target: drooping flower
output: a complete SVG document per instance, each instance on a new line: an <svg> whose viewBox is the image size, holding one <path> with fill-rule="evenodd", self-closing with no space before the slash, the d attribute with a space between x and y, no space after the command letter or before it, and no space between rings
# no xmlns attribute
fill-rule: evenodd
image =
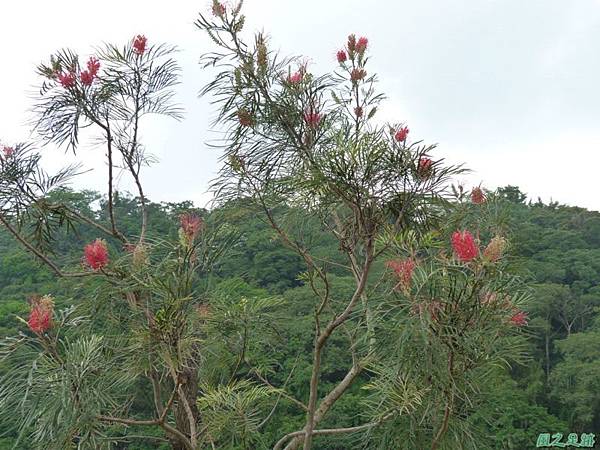
<svg viewBox="0 0 600 450"><path fill-rule="evenodd" d="M478 186L474 188L473 189L471 193L471 200L473 204L482 204L486 201L486 197L482 189Z"/></svg>
<svg viewBox="0 0 600 450"><path fill-rule="evenodd" d="M94 270L99 270L107 265L109 261L108 250L107 246L105 241L101 239L96 239L95 241L85 246L84 251L84 261L87 266Z"/></svg>
<svg viewBox="0 0 600 450"><path fill-rule="evenodd" d="M88 71L82 71L80 74L80 79L83 85L88 86L92 84L94 80L94 76Z"/></svg>
<svg viewBox="0 0 600 450"><path fill-rule="evenodd" d="M320 114L312 109L308 109L304 114L304 119L308 126L312 128L316 128L319 124L322 118Z"/></svg>
<svg viewBox="0 0 600 450"><path fill-rule="evenodd" d="M364 69L358 68L354 68L351 72L350 77L351 81L355 82L363 79L366 77L367 73Z"/></svg>
<svg viewBox="0 0 600 450"><path fill-rule="evenodd" d="M213 15L217 17L221 17L225 16L226 8L223 4L216 0L213 0L212 11Z"/></svg>
<svg viewBox="0 0 600 450"><path fill-rule="evenodd" d="M298 71L291 74L289 75L287 81L291 84L296 85L300 83L303 79L304 74L302 71Z"/></svg>
<svg viewBox="0 0 600 450"><path fill-rule="evenodd" d="M134 38L133 45L133 49L136 54L141 55L145 52L146 49L147 39L144 35L138 35Z"/></svg>
<svg viewBox="0 0 600 450"><path fill-rule="evenodd" d="M43 333L52 327L52 320L54 304L51 296L46 296L42 297L36 297L31 299L31 308L29 317L27 323L29 327L34 333L39 334Z"/></svg>
<svg viewBox="0 0 600 450"><path fill-rule="evenodd" d="M187 213L180 215L180 221L181 231L188 242L193 242L197 235L202 229L204 225L202 218L194 214L190 213Z"/></svg>
<svg viewBox="0 0 600 450"><path fill-rule="evenodd" d="M356 45L356 50L358 54L362 56L366 50L368 45L368 39L365 37L360 37L357 42Z"/></svg>
<svg viewBox="0 0 600 450"><path fill-rule="evenodd" d="M407 136L409 132L409 128L405 126L403 127L402 127L396 132L394 136L397 142L404 142L407 138Z"/></svg>
<svg viewBox="0 0 600 450"><path fill-rule="evenodd" d="M483 257L487 260L491 262L495 262L499 260L502 256L506 247L507 243L504 238L499 236L494 236L484 250L483 253Z"/></svg>
<svg viewBox="0 0 600 450"><path fill-rule="evenodd" d="M528 324L528 316L526 312L522 311L518 311L511 316L510 321L513 325L520 327L525 326Z"/></svg>
<svg viewBox="0 0 600 450"><path fill-rule="evenodd" d="M357 118L361 118L363 115L363 108L359 106L354 108L354 112Z"/></svg>
<svg viewBox="0 0 600 450"><path fill-rule="evenodd" d="M339 50L336 55L337 61L341 64L347 61L347 55L345 51L343 50Z"/></svg>
<svg viewBox="0 0 600 450"><path fill-rule="evenodd" d="M246 127L247 127L251 126L253 122L253 118L251 114L248 110L244 109L240 109L237 113L239 122L241 126Z"/></svg>
<svg viewBox="0 0 600 450"><path fill-rule="evenodd" d="M454 252L458 259L463 262L467 262L472 260L477 257L478 253L478 249L473 236L469 231L466 230L462 231L457 231L453 233L451 241Z"/></svg>
<svg viewBox="0 0 600 450"><path fill-rule="evenodd" d="M426 157L421 157L418 164L417 171L417 175L421 178L426 178L430 176L433 168L433 162L430 158Z"/></svg>
<svg viewBox="0 0 600 450"><path fill-rule="evenodd" d="M93 57L90 57L87 63L87 69L90 74L94 77L96 77L100 68L100 63L97 58Z"/></svg>
<svg viewBox="0 0 600 450"><path fill-rule="evenodd" d="M71 72L62 72L58 74L58 79L60 84L65 88L69 88L74 86L76 80L76 76L75 73Z"/></svg>
<svg viewBox="0 0 600 450"><path fill-rule="evenodd" d="M392 260L386 262L386 266L394 271L399 280L399 286L404 290L408 290L411 285L413 274L416 264L412 258L401 260Z"/></svg>

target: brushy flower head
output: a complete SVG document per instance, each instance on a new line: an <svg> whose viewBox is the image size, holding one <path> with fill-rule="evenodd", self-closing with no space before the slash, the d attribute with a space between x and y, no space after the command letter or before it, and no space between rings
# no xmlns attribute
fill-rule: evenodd
<svg viewBox="0 0 600 450"><path fill-rule="evenodd" d="M528 324L528 316L526 312L522 311L518 311L511 316L510 321L513 325L520 327L525 326Z"/></svg>
<svg viewBox="0 0 600 450"><path fill-rule="evenodd" d="M468 262L474 259L478 256L479 251L475 242L473 235L469 231L466 230L462 231L457 231L453 233L451 241L454 252L457 258L462 262Z"/></svg>
<svg viewBox="0 0 600 450"><path fill-rule="evenodd" d="M420 178L424 179L429 177L431 175L433 168L433 162L430 158L426 157L421 157L419 160L417 170L417 174Z"/></svg>
<svg viewBox="0 0 600 450"><path fill-rule="evenodd" d="M322 118L320 114L312 109L308 109L304 114L304 119L308 126L312 128L316 128L319 124Z"/></svg>
<svg viewBox="0 0 600 450"><path fill-rule="evenodd" d="M94 80L94 76L88 71L82 71L80 74L80 79L83 85L88 86L92 84Z"/></svg>
<svg viewBox="0 0 600 450"><path fill-rule="evenodd" d="M364 55L368 45L368 39L365 37L360 37L357 42L356 45L356 50L359 55Z"/></svg>
<svg viewBox="0 0 600 450"><path fill-rule="evenodd" d="M90 268L94 270L99 270L107 265L109 261L108 250L107 245L105 241L101 239L96 239L95 241L85 246L84 251L84 263Z"/></svg>
<svg viewBox="0 0 600 450"><path fill-rule="evenodd" d="M365 78L367 74L367 72L363 69L359 68L355 68L350 72L350 77L351 81L356 82Z"/></svg>
<svg viewBox="0 0 600 450"><path fill-rule="evenodd" d="M29 318L27 323L32 332L37 334L41 334L52 328L52 320L54 307L54 303L51 296L46 296L42 297L35 297L30 300L31 308Z"/></svg>
<svg viewBox="0 0 600 450"><path fill-rule="evenodd" d="M94 77L96 77L100 68L100 64L99 60L95 57L91 56L93 57L90 57L87 63L87 69L90 74Z"/></svg>
<svg viewBox="0 0 600 450"><path fill-rule="evenodd" d="M393 270L399 281L398 285L404 290L409 290L412 282L413 273L416 266L416 262L411 258L401 260L392 260L386 262L386 266L392 270Z"/></svg>
<svg viewBox="0 0 600 450"><path fill-rule="evenodd" d="M143 55L146 50L147 40L147 38L143 35L138 35L134 38L133 43L133 49L135 53L139 55Z"/></svg>
<svg viewBox="0 0 600 450"><path fill-rule="evenodd" d="M297 71L292 74L289 75L287 81L291 84L296 85L302 82L304 75L305 74L301 71Z"/></svg>
<svg viewBox="0 0 600 450"><path fill-rule="evenodd" d="M240 125L244 127L248 127L252 125L253 123L253 118L251 114L248 110L244 109L240 109L237 113L238 118Z"/></svg>
<svg viewBox="0 0 600 450"><path fill-rule="evenodd" d="M200 231L203 229L204 225L202 218L195 214L191 213L186 213L181 215L180 216L180 221L181 231L184 236L188 242L193 242Z"/></svg>
<svg viewBox="0 0 600 450"><path fill-rule="evenodd" d="M226 11L226 7L223 4L216 0L213 0L212 8L212 12L214 16L221 18L225 15Z"/></svg>
<svg viewBox="0 0 600 450"><path fill-rule="evenodd" d="M491 262L495 262L499 260L503 255L507 245L507 241L503 237L495 236L491 240L484 250L483 253L483 257L487 260Z"/></svg>
<svg viewBox="0 0 600 450"><path fill-rule="evenodd" d="M403 127L402 127L395 133L394 137L398 142L402 142L406 141L408 133L409 133L409 128L405 126Z"/></svg>
<svg viewBox="0 0 600 450"><path fill-rule="evenodd" d="M343 50L339 50L336 55L336 56L338 63L342 64L347 61L347 55L345 51Z"/></svg>
<svg viewBox="0 0 600 450"><path fill-rule="evenodd" d="M12 157L14 153L14 148L9 146L3 146L2 150L4 158L7 159Z"/></svg>
<svg viewBox="0 0 600 450"><path fill-rule="evenodd" d="M471 200L473 204L482 204L486 201L486 197L482 189L478 186L474 188L473 189L471 193Z"/></svg>
<svg viewBox="0 0 600 450"><path fill-rule="evenodd" d="M356 36L353 34L352 34L348 36L347 47L348 51L352 54L355 52L356 48Z"/></svg>
<svg viewBox="0 0 600 450"><path fill-rule="evenodd" d="M75 85L76 77L75 73L71 72L62 72L57 75L59 83L60 83L62 87L67 88L73 87Z"/></svg>
<svg viewBox="0 0 600 450"><path fill-rule="evenodd" d="M354 108L354 112L357 118L361 118L363 115L363 108L359 106Z"/></svg>

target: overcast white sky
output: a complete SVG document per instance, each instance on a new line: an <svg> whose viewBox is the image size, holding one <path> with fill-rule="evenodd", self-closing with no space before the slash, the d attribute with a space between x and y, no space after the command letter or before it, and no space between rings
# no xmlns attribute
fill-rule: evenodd
<svg viewBox="0 0 600 450"><path fill-rule="evenodd" d="M372 59L369 70L380 73L381 88L388 96L381 118L408 122L411 138L439 144L438 155L454 162L465 162L474 172L466 181L492 188L509 184L520 186L529 196L600 210L598 162L600 153L600 0L302 0L245 0L249 30L265 29L272 38L271 45L285 53L306 55L313 63L314 74L335 67L335 53L351 32L368 37ZM0 141L8 144L30 139L26 122L32 89L38 82L33 68L59 48L70 47L86 58L94 46L104 41L122 44L141 32L152 42L169 42L181 48L178 58L183 70L177 97L187 111L185 121L154 120L142 135L147 149L161 161L144 174L144 182L152 201L193 200L202 207L208 198L206 190L218 167L218 152L207 147L212 110L207 98L197 99L197 92L210 77L197 64L200 54L211 46L206 37L192 25L199 11L209 11L210 0L191 1L105 0L85 3L79 0L30 1L5 1L0 3L0 54L3 62L0 77ZM103 150L88 145L82 153L87 167L94 169L74 186L103 190L106 168L102 160ZM71 158L60 150L48 148L44 157L49 168L57 167ZM119 188L131 189L124 181Z"/></svg>

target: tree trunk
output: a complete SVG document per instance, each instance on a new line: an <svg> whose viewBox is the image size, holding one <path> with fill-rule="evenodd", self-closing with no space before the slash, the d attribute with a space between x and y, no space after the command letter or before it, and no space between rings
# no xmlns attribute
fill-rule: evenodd
<svg viewBox="0 0 600 450"><path fill-rule="evenodd" d="M198 390L198 376L197 369L187 368L180 372L179 377L181 384L181 388L186 399L190 407L193 417L195 423L198 423L199 413L196 403ZM174 407L175 423L177 429L187 436L191 435L190 424L190 419L184 403L179 398ZM175 437L171 437L171 445L173 450L186 450L186 445Z"/></svg>

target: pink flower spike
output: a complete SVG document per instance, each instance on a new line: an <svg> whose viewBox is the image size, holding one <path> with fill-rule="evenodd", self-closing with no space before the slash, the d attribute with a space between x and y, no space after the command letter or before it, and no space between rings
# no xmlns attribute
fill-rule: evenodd
<svg viewBox="0 0 600 450"><path fill-rule="evenodd" d="M337 61L341 64L347 61L347 55L345 51L343 50L339 50L336 55Z"/></svg>
<svg viewBox="0 0 600 450"><path fill-rule="evenodd" d="M304 118L309 127L314 128L316 128L319 124L321 120L321 115L317 112L315 112L311 110L310 110L306 112L305 111Z"/></svg>
<svg viewBox="0 0 600 450"><path fill-rule="evenodd" d="M510 319L510 322L514 325L519 327L526 326L528 323L528 314L523 311L519 311L513 315Z"/></svg>
<svg viewBox="0 0 600 450"><path fill-rule="evenodd" d="M288 76L288 82L291 84L297 85L298 84L303 80L303 73L300 71L298 71Z"/></svg>
<svg viewBox="0 0 600 450"><path fill-rule="evenodd" d="M474 259L478 256L479 250L475 242L473 235L469 231L466 230L462 231L457 231L453 233L451 241L454 252L458 259L462 262L468 262Z"/></svg>
<svg viewBox="0 0 600 450"><path fill-rule="evenodd" d="M360 37L357 42L356 45L356 51L362 56L366 50L368 45L368 39L364 37Z"/></svg>
<svg viewBox="0 0 600 450"><path fill-rule="evenodd" d="M96 239L93 243L86 245L84 249L84 261L86 265L90 268L94 270L99 270L107 265L109 261L108 252L107 246L105 241L100 239Z"/></svg>
<svg viewBox="0 0 600 450"><path fill-rule="evenodd" d="M67 88L73 87L75 85L76 77L74 73L72 72L62 72L58 74L58 78L59 82L62 86L62 87Z"/></svg>
<svg viewBox="0 0 600 450"><path fill-rule="evenodd" d="M218 17L222 17L224 16L226 11L226 7L221 3L215 0L213 2L212 8L212 12L214 16Z"/></svg>
<svg viewBox="0 0 600 450"><path fill-rule="evenodd" d="M134 40L133 43L133 48L135 53L139 55L142 55L146 50L147 38L143 35L137 35Z"/></svg>
<svg viewBox="0 0 600 450"><path fill-rule="evenodd" d="M88 71L92 77L96 77L100 68L100 63L97 58L94 57L90 57L87 63L87 67Z"/></svg>
<svg viewBox="0 0 600 450"><path fill-rule="evenodd" d="M394 138L395 136L396 141L401 142L402 142L406 141L409 130L407 126L401 128L396 132Z"/></svg>
<svg viewBox="0 0 600 450"><path fill-rule="evenodd" d="M188 213L180 215L180 221L181 229L183 233L189 242L193 242L198 233L201 231L204 226L204 223L201 217L191 213Z"/></svg>
<svg viewBox="0 0 600 450"><path fill-rule="evenodd" d="M83 85L88 86L92 84L94 80L94 76L88 71L82 71L80 74L80 79Z"/></svg>
<svg viewBox="0 0 600 450"><path fill-rule="evenodd" d="M7 159L13 156L14 152L14 148L12 147L7 146L3 146L3 154L5 159Z"/></svg>
<svg viewBox="0 0 600 450"><path fill-rule="evenodd" d="M51 296L44 296L46 297L37 298L31 301L31 308L29 318L27 323L32 332L38 334L42 334L52 327L52 318L54 305Z"/></svg>
<svg viewBox="0 0 600 450"><path fill-rule="evenodd" d="M411 284L414 270L416 266L415 261L411 258L403 260L392 260L386 262L386 266L394 271L399 280L399 286L404 290L410 289Z"/></svg>
<svg viewBox="0 0 600 450"><path fill-rule="evenodd" d="M430 176L433 168L433 162L430 158L426 157L421 157L419 160L417 171L417 175L421 178L426 178Z"/></svg>
<svg viewBox="0 0 600 450"><path fill-rule="evenodd" d="M474 187L471 193L471 200L473 204L482 204L486 201L486 197L483 191L480 187Z"/></svg>

